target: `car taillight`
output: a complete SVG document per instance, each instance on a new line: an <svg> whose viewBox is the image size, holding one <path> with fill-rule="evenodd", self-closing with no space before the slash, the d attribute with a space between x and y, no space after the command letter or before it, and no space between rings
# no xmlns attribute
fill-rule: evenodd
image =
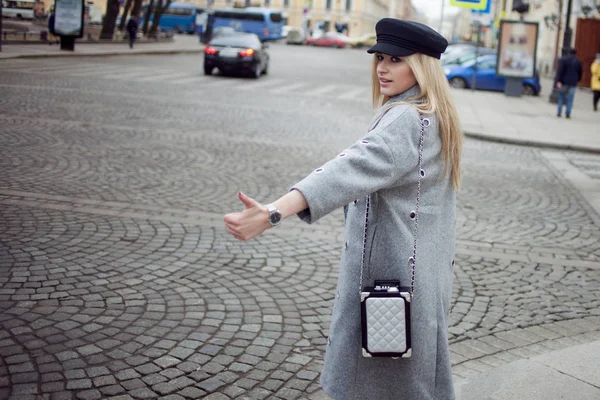
<svg viewBox="0 0 600 400"><path fill-rule="evenodd" d="M252 49L245 49L240 52L239 51L239 56L242 57L248 57L254 55L255 51Z"/></svg>
<svg viewBox="0 0 600 400"><path fill-rule="evenodd" d="M218 50L213 47L209 46L208 45L205 49L205 53L211 55L216 55L218 52Z"/></svg>
<svg viewBox="0 0 600 400"><path fill-rule="evenodd" d="M268 36L269 34L269 30L265 28L263 32L265 36Z"/></svg>

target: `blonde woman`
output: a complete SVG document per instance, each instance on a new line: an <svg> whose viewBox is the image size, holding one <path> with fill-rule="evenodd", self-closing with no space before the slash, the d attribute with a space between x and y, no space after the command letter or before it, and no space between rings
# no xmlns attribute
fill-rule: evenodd
<svg viewBox="0 0 600 400"><path fill-rule="evenodd" d="M460 183L461 131L447 80L438 61L448 42L435 31L422 24L386 18L376 24L377 44L367 51L374 54L372 74L374 104L378 111L365 136L292 187L291 191L267 206L241 193L239 198L245 206L245 211L225 215L227 231L240 240L249 240L294 214L310 224L343 205L345 213L345 241L321 381L324 391L337 400L358 399L453 399L454 395L447 335L447 318L450 306L455 240L455 195ZM359 282L367 286L380 279L399 279L403 287L411 285L411 266L407 261L412 256L415 237L415 203L419 179L421 181L415 271L415 290L412 305L412 357L404 359L362 357ZM421 128L424 132L421 146Z"/></svg>
<svg viewBox="0 0 600 400"><path fill-rule="evenodd" d="M591 88L593 91L593 105L594 111L598 111L598 102L600 99L600 53L596 53L595 59L592 63L590 68L591 70Z"/></svg>

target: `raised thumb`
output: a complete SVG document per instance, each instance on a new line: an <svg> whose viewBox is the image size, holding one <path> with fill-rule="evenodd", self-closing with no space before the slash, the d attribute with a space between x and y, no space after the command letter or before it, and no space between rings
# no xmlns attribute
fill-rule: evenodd
<svg viewBox="0 0 600 400"><path fill-rule="evenodd" d="M259 205L259 203L255 200L253 199L241 192L238 192L238 197L244 204L246 208L246 209L254 207Z"/></svg>

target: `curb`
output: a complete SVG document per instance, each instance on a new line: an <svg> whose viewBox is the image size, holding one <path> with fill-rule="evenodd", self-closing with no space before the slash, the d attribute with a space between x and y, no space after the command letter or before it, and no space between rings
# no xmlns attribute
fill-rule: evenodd
<svg viewBox="0 0 600 400"><path fill-rule="evenodd" d="M163 50L125 51L111 51L87 53L71 53L67 52L57 53L41 53L19 54L4 56L0 53L0 60L20 58L49 58L72 57L80 57L113 56L151 55L170 54L198 54L204 52L204 47L200 49L185 49Z"/></svg>
<svg viewBox="0 0 600 400"><path fill-rule="evenodd" d="M471 132L463 131L464 135L471 138L492 142L511 144L523 146L547 148L552 149L569 150L596 154L600 154L600 148L596 147L589 147L578 145L551 143L526 139L512 139Z"/></svg>

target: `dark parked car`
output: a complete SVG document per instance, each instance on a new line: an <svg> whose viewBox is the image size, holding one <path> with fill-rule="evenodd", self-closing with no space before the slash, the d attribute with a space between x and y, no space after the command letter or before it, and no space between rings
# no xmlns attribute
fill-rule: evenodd
<svg viewBox="0 0 600 400"><path fill-rule="evenodd" d="M504 91L506 83L504 76L496 76L496 55L486 55L478 58L477 62L476 83L476 89L499 91ZM461 65L450 65L444 66L444 72L450 83L455 88L471 88L474 70L475 60L465 62ZM539 81L537 71L536 72L536 77L523 79L522 83L523 89L523 94L528 95L535 96L539 94L541 90L541 85Z"/></svg>
<svg viewBox="0 0 600 400"><path fill-rule="evenodd" d="M266 74L268 70L269 56L265 49L269 46L261 42L257 35L250 33L241 33L237 34L230 34L217 37L211 40L205 49L204 56L204 74L211 75L215 67L219 69L222 73L239 73L248 74L255 78L259 78L262 74Z"/></svg>

